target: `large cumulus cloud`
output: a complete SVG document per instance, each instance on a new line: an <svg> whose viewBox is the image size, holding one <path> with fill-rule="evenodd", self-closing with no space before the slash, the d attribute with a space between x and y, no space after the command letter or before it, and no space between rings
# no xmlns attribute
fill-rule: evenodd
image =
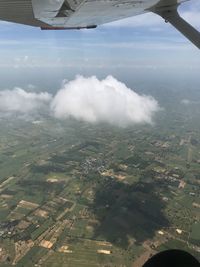
<svg viewBox="0 0 200 267"><path fill-rule="evenodd" d="M87 78L78 75L75 80L65 83L63 87L55 96L51 104L51 108L56 118L64 118L73 117L77 119L92 122L106 122L117 125L124 126L135 123L151 123L153 115L159 108L157 101L150 96L140 95L128 88L125 84L110 76L102 80L97 79L95 76Z"/></svg>

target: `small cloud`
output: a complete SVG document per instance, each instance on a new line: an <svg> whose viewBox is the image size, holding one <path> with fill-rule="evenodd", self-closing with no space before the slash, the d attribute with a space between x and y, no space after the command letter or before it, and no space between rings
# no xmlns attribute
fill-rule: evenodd
<svg viewBox="0 0 200 267"><path fill-rule="evenodd" d="M27 88L28 86L28 89L32 90L36 89L36 86L32 84L28 84Z"/></svg>
<svg viewBox="0 0 200 267"><path fill-rule="evenodd" d="M13 90L8 90L0 91L0 112L3 113L27 113L25 114L31 113L37 111L46 107L51 100L51 96L49 93L45 92L38 93L28 92L20 88L16 88Z"/></svg>
<svg viewBox="0 0 200 267"><path fill-rule="evenodd" d="M189 105L191 102L191 101L187 99L183 99L182 98L181 103L185 105Z"/></svg>

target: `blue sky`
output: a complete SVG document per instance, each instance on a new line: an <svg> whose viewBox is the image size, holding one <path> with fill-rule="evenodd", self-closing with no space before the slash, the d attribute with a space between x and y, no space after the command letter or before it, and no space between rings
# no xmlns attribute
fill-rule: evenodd
<svg viewBox="0 0 200 267"><path fill-rule="evenodd" d="M200 51L195 47L170 25L165 23L161 18L153 14L145 14L102 26L94 30L68 31L41 31L40 29L6 22L0 22L0 74L6 85L7 74L15 80L17 76L24 75L28 71L33 74L39 70L41 77L43 72L45 76L48 69L51 69L51 73L56 72L69 73L69 70L73 70L73 74L81 73L88 69L92 74L97 73L102 71L109 74L116 70L125 72L128 69L140 71L144 72L150 70L163 70L163 74L166 70L171 70L179 72L186 71L199 73L200 69ZM200 31L200 0L192 0L180 6L180 13Z"/></svg>

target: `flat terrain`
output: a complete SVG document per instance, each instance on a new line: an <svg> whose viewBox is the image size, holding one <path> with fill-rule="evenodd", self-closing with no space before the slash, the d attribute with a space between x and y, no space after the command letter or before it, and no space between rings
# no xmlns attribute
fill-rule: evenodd
<svg viewBox="0 0 200 267"><path fill-rule="evenodd" d="M165 106L155 119L154 125L135 125L125 128L119 128L103 124L89 124L69 119L65 121L58 121L45 116L30 119L6 117L0 118L0 267L7 267L13 266L22 267L28 266L55 267L67 266L72 267L116 266L139 267L149 257L156 252L170 248L183 248L199 258L200 252L200 201L200 182L199 178L200 162L200 127L199 123L200 109L195 105L185 106L176 98L159 99ZM35 123L36 118L40 123Z"/></svg>

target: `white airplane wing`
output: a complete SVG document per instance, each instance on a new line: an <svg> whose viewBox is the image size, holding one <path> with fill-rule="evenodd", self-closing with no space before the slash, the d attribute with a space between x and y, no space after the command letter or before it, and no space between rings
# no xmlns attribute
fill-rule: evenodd
<svg viewBox="0 0 200 267"><path fill-rule="evenodd" d="M187 1L189 0L0 0L0 19L2 20L14 22L28 25L41 27L41 29L70 29L93 28L99 25L148 12L153 12L159 15L174 26L199 48L200 48L200 33L180 17L177 11L178 6L183 2Z"/></svg>

